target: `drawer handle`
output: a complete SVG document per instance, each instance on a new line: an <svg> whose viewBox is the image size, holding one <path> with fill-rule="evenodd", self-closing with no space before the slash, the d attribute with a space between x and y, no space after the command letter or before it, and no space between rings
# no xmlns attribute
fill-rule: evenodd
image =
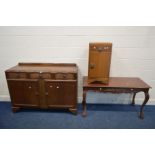
<svg viewBox="0 0 155 155"><path fill-rule="evenodd" d="M55 87L58 89L59 87L60 86Z"/></svg>
<svg viewBox="0 0 155 155"><path fill-rule="evenodd" d="M97 48L98 52L100 52L104 50L104 48L100 47Z"/></svg>

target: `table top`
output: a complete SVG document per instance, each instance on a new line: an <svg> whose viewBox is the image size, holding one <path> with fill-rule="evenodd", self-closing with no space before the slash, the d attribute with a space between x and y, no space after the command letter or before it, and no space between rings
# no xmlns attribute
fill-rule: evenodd
<svg viewBox="0 0 155 155"><path fill-rule="evenodd" d="M132 88L147 89L152 88L149 85L139 78L135 77L110 77L109 79L109 83L107 84L102 84L98 83L88 84L87 77L88 76L84 76L83 79L83 87L96 87L111 88Z"/></svg>

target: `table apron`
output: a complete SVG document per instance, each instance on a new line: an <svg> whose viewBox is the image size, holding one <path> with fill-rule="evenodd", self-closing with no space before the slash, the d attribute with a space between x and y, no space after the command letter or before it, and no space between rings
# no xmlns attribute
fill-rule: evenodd
<svg viewBox="0 0 155 155"><path fill-rule="evenodd" d="M142 88L104 88L100 87L96 88L90 87L91 88L87 87L85 87L84 86L83 91L91 91L96 92L111 93L115 93L113 94L117 93L115 94L120 93L133 93L144 92L148 91L148 89Z"/></svg>

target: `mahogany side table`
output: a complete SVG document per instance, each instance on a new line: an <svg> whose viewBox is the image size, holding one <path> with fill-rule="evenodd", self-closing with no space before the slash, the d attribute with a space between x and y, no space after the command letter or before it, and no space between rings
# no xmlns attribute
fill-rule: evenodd
<svg viewBox="0 0 155 155"><path fill-rule="evenodd" d="M144 107L148 101L149 99L149 89L151 88L149 85L139 78L131 77L110 77L109 79L109 83L107 84L102 84L96 83L90 84L89 85L87 76L84 76L83 79L83 99L82 103L83 107L83 111L82 115L83 117L87 116L87 111L86 96L88 91L100 92L104 92L104 93L108 92L115 93L133 93L133 97L131 105L135 106L135 97L138 92L144 92L145 98L141 106L140 111L139 117L142 119L144 118L144 113L143 111Z"/></svg>

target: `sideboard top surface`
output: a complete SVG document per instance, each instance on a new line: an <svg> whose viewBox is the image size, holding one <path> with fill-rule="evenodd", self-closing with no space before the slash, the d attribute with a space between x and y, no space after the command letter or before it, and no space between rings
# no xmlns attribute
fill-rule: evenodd
<svg viewBox="0 0 155 155"><path fill-rule="evenodd" d="M77 73L77 65L73 63L19 63L19 64L5 71L8 72L48 72L55 73L59 72L64 73Z"/></svg>

